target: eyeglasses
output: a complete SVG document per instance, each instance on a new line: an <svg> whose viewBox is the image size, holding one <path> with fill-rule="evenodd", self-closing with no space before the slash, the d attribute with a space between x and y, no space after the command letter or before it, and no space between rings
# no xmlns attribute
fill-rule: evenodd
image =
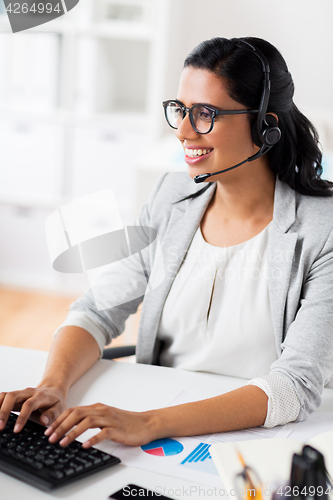
<svg viewBox="0 0 333 500"><path fill-rule="evenodd" d="M187 112L189 113L190 123L195 131L200 134L208 134L213 128L216 116L221 115L230 115L254 113L258 113L258 110L249 110L245 109L237 110L219 110L204 104L196 104L190 108L188 108L181 102L177 100L168 100L163 102L164 111L167 122L172 129L178 129L181 123L185 117Z"/></svg>

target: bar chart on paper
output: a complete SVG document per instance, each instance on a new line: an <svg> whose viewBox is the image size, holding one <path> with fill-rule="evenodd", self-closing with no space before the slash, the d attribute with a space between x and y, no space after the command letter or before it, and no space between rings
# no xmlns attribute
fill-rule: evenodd
<svg viewBox="0 0 333 500"><path fill-rule="evenodd" d="M211 456L209 451L210 445L205 443L201 443L179 464L182 466L198 471L218 475L218 473Z"/></svg>

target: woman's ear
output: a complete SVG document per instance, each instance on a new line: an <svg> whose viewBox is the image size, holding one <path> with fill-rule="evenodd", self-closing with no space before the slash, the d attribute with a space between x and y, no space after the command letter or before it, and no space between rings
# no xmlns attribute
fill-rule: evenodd
<svg viewBox="0 0 333 500"><path fill-rule="evenodd" d="M278 115L275 113L269 112L271 113L266 113L266 116L269 115L273 116L276 120L278 123L279 119L278 121Z"/></svg>
<svg viewBox="0 0 333 500"><path fill-rule="evenodd" d="M255 145L261 148L265 142L269 146L276 144L279 140L281 136L281 132L278 126L278 116L274 113L267 113L265 116L265 120L268 126L263 123L262 132L262 137L259 137L257 127L257 121L255 121L252 127L252 139Z"/></svg>

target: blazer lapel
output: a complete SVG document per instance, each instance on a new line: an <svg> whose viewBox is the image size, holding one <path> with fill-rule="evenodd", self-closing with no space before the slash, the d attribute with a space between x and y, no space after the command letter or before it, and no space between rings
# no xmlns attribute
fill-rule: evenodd
<svg viewBox="0 0 333 500"><path fill-rule="evenodd" d="M150 279L154 280L154 269L160 269L164 266L165 276L161 284L151 292L145 294L138 336L137 353L137 362L150 363L154 362L157 354L153 348L159 349L155 342L163 306L174 279L182 263L188 248L215 190L216 183L212 183L212 185L201 195L194 199L175 204L172 210L167 229L161 241L161 245L163 250L163 257L160 253L159 262L155 262Z"/></svg>
<svg viewBox="0 0 333 500"><path fill-rule="evenodd" d="M268 280L272 319L278 356L281 354L281 343L283 342L284 318L286 299L290 282L293 258L298 235L297 233L289 233L287 232L295 220L296 214L296 194L294 190L277 178L275 190L273 221L269 238L268 257Z"/></svg>

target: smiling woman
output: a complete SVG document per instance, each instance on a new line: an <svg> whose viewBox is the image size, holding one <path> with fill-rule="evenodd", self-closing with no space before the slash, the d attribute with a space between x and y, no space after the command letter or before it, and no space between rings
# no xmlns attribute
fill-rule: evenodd
<svg viewBox="0 0 333 500"><path fill-rule="evenodd" d="M57 331L42 381L37 387L0 395L0 431L5 424L11 409L20 410L15 431L20 432L31 412L39 408L50 440L65 446L91 426L102 430L82 446L89 447L105 439L132 445L142 445L159 438L227 431L262 425L270 427L305 418L320 405L323 387L330 382L333 372L333 256L332 183L321 179L321 154L315 129L293 102L294 84L283 57L269 42L255 38L230 39L217 38L201 43L186 59L180 82L177 98L163 102L167 121L182 144L189 173L167 173L160 178L136 222L137 226L156 228L159 240L144 257L145 273L149 278L146 295L130 301L131 288L135 287L142 273L142 262L129 261L120 273L113 269L105 277L110 288L109 309L98 310L92 290L72 305L69 316ZM104 347L123 331L126 318L142 303L137 349L137 362L159 364L185 370L202 371L244 378L244 386L234 391L203 401L138 413L125 411L101 404L65 410L65 399L72 384L98 360ZM160 286L153 286L162 271L165 277ZM129 299L119 306L119 292ZM196 182L205 182L203 189Z"/></svg>

